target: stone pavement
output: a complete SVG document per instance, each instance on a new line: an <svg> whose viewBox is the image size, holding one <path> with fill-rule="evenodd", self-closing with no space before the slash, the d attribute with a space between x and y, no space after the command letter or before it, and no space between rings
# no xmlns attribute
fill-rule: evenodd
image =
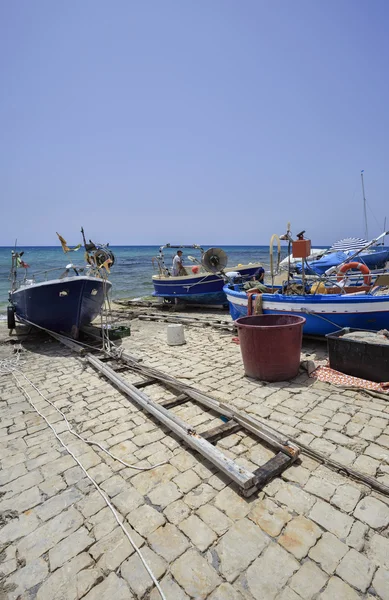
<svg viewBox="0 0 389 600"><path fill-rule="evenodd" d="M205 460L192 452L67 349L45 338L38 343L26 342L21 357L23 372L66 414L73 427L86 438L93 439L129 463L143 467L165 462L163 466L142 473L125 466L68 433L62 417L23 381L34 402L114 504L169 600L193 598L216 600L351 600L362 598L389 600L389 499L304 457L252 498L243 499L229 480ZM25 398L11 375L0 376L0 547L0 600L99 600L156 599L160 598L141 562L102 498ZM131 337L124 340L125 349L150 364L266 421L281 432L289 434L344 464L351 465L389 485L389 402L313 381L302 373L294 381L268 385L244 378L239 347L232 343L230 334L186 327L186 346L166 346L166 324L134 320ZM240 431L218 442L219 447L241 464L253 469L267 461L273 453ZM221 422L218 418L194 404L185 404L173 410L200 432ZM151 385L144 391L158 401L170 397L172 393ZM10 344L1 344L0 359L13 356ZM312 356L322 356L323 345L304 347ZM139 380L139 376L121 373L129 381Z"/></svg>

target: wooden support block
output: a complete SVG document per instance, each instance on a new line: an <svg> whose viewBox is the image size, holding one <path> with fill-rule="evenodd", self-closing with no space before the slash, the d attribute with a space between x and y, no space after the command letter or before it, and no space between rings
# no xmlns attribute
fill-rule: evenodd
<svg viewBox="0 0 389 600"><path fill-rule="evenodd" d="M181 394L175 398L159 402L159 406L160 405L167 409L183 404L189 401L191 399L185 394Z"/></svg>
<svg viewBox="0 0 389 600"><path fill-rule="evenodd" d="M221 439L238 431L242 429L242 425L232 420L229 421L202 433L200 435L210 443L214 443Z"/></svg>
<svg viewBox="0 0 389 600"><path fill-rule="evenodd" d="M147 386L152 385L158 381L154 378L149 378L130 384L139 389L140 389Z"/></svg>
<svg viewBox="0 0 389 600"><path fill-rule="evenodd" d="M288 455L283 452L278 452L275 456L253 472L256 477L256 486L258 490L262 487L272 479L277 476L281 473L289 466L293 463L295 459Z"/></svg>

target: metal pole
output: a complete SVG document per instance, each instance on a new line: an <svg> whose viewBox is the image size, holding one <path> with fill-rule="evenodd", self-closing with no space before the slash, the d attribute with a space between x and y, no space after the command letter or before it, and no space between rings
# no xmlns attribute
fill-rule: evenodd
<svg viewBox="0 0 389 600"><path fill-rule="evenodd" d="M361 178L363 195L364 207L364 212L365 232L365 238L367 241L368 237L368 230L367 219L366 202L364 184L364 180L363 175L364 171L361 171Z"/></svg>

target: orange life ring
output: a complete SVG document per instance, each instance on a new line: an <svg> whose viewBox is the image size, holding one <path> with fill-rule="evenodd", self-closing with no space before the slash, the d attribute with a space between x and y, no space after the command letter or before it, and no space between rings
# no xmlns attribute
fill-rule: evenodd
<svg viewBox="0 0 389 600"><path fill-rule="evenodd" d="M344 279L344 274L348 271L353 269L357 269L364 274L363 280L365 285L371 285L371 276L369 268L365 264L357 262L351 262L347 263L340 267L339 272L337 276L337 280L340 281Z"/></svg>

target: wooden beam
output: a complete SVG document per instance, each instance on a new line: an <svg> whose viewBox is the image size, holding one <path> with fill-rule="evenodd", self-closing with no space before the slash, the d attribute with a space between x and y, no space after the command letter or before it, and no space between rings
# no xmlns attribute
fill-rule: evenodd
<svg viewBox="0 0 389 600"><path fill-rule="evenodd" d="M154 378L146 378L148 379L141 380L132 384L132 385L138 389L140 389L150 385L152 385L158 381Z"/></svg>
<svg viewBox="0 0 389 600"><path fill-rule="evenodd" d="M256 476L256 485L258 489L262 487L272 479L277 476L281 473L289 466L293 463L295 459L282 452L278 452L277 454L263 465L254 471L254 475Z"/></svg>
<svg viewBox="0 0 389 600"><path fill-rule="evenodd" d="M201 433L200 435L205 439L212 444L223 438L236 432L242 429L242 425L241 425L235 421L231 420L221 425Z"/></svg>

